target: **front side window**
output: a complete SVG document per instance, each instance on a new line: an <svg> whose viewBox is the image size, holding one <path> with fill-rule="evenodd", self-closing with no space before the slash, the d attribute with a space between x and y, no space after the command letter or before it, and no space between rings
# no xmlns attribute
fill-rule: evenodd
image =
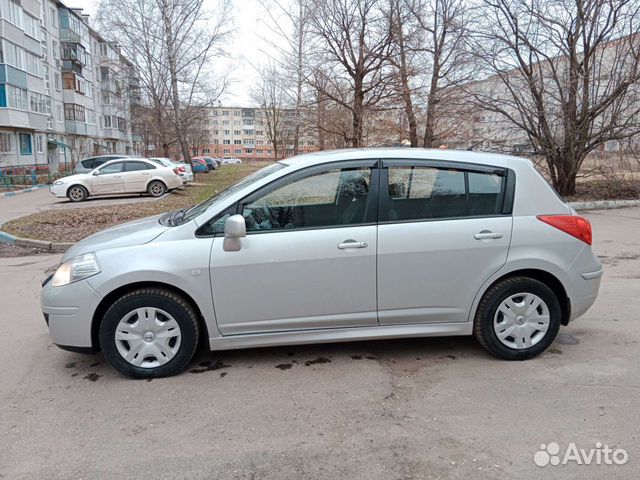
<svg viewBox="0 0 640 480"><path fill-rule="evenodd" d="M116 163L110 164L101 168L100 173L101 175L119 173L122 171L123 166L123 162L118 162Z"/></svg>
<svg viewBox="0 0 640 480"><path fill-rule="evenodd" d="M270 191L264 195L243 204L242 213L245 219L248 232L298 229L353 225L366 223L372 206L368 201L371 183L372 169L368 167L355 167L330 170L296 180Z"/></svg>

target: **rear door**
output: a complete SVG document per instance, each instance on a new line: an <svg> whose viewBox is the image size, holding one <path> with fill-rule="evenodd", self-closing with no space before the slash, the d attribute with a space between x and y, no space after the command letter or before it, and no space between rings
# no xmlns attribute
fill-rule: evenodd
<svg viewBox="0 0 640 480"><path fill-rule="evenodd" d="M144 192L155 168L147 163L139 161L126 161L124 170L122 175L123 177L124 191L129 193Z"/></svg>
<svg viewBox="0 0 640 480"><path fill-rule="evenodd" d="M124 193L124 187L122 175L124 164L123 162L115 162L104 166L98 170L98 174L91 177L91 194Z"/></svg>
<svg viewBox="0 0 640 480"><path fill-rule="evenodd" d="M450 163L399 160L384 162L381 172L380 217L378 236L378 297L379 319L381 325L449 322L466 322L474 298L483 283L506 262L511 235L512 220L509 203L512 198L512 174L505 169L487 168L466 164L457 164L453 169Z"/></svg>

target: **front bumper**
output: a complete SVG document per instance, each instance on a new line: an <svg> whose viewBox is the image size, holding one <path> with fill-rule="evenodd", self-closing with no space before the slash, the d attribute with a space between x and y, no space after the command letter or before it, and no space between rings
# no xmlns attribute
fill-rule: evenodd
<svg viewBox="0 0 640 480"><path fill-rule="evenodd" d="M67 185L63 184L61 185L52 185L49 189L50 193L55 196L59 198L64 198L66 197Z"/></svg>
<svg viewBox="0 0 640 480"><path fill-rule="evenodd" d="M82 280L68 285L52 288L50 280L44 284L41 293L41 308L48 325L50 337L54 343L62 348L78 351L93 351L97 346L92 343L91 327L93 316L102 298L86 281Z"/></svg>

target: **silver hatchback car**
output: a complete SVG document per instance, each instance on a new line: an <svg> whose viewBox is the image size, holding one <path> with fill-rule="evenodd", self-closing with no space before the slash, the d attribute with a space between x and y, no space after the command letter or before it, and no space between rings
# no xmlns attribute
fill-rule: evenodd
<svg viewBox="0 0 640 480"><path fill-rule="evenodd" d="M190 362L202 338L212 350L343 341L473 334L488 351L502 359L521 360L536 356L550 346L560 327L586 312L596 299L603 270L591 247L591 224L565 204L525 158L461 151L405 149L363 149L308 154L269 165L198 206L117 226L91 236L68 249L56 273L43 282L41 304L53 342L62 348L80 352L102 351L112 366L127 376L148 378L177 374Z"/></svg>

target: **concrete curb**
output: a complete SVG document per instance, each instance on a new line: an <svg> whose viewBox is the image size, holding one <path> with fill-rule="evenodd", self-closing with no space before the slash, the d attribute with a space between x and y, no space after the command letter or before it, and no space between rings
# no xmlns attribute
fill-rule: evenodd
<svg viewBox="0 0 640 480"><path fill-rule="evenodd" d="M21 190L13 191L6 192L0 193L0 197L14 196L19 194L32 192L43 188L47 188L51 185L37 185L32 187Z"/></svg>
<svg viewBox="0 0 640 480"><path fill-rule="evenodd" d="M16 237L6 232L0 231L0 242L18 246L34 248L46 251L59 252L67 251L74 243L68 242L51 242L39 240Z"/></svg>
<svg viewBox="0 0 640 480"><path fill-rule="evenodd" d="M571 202L566 202L576 210L588 210L611 209L630 207L636 207L640 206L640 200L606 200L602 201L593 201Z"/></svg>

